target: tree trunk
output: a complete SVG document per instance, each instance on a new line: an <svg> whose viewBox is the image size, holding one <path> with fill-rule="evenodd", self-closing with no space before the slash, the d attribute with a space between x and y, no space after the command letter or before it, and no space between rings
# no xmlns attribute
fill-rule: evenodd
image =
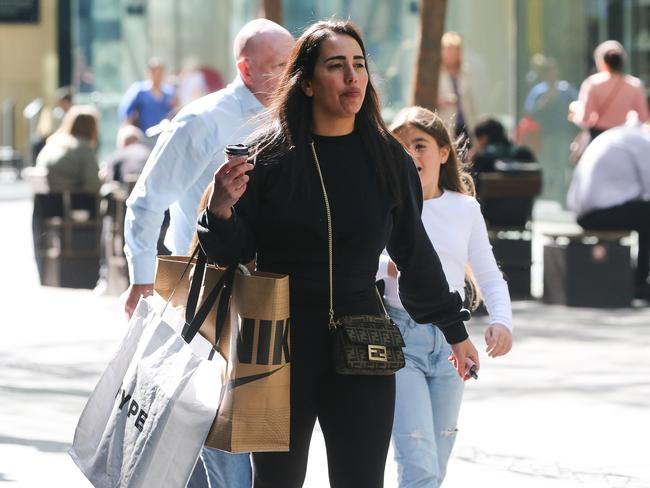
<svg viewBox="0 0 650 488"><path fill-rule="evenodd" d="M263 0L264 17L276 23L281 25L283 20L283 4L282 0Z"/></svg>
<svg viewBox="0 0 650 488"><path fill-rule="evenodd" d="M420 26L418 36L418 48L413 83L413 87L411 103L433 110L437 107L438 84L441 59L441 38L444 32L445 19L447 0L420 0Z"/></svg>

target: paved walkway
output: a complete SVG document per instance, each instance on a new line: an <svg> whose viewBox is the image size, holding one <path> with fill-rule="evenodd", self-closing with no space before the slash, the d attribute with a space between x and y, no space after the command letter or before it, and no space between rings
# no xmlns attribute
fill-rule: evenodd
<svg viewBox="0 0 650 488"><path fill-rule="evenodd" d="M650 488L650 453L646 444L650 436L650 309L608 311L545 306L536 302L515 303L516 343L511 355L497 360L484 358L479 381L468 383L459 426L460 432L444 487L552 488ZM70 488L90 486L66 455L79 414L96 381L126 328L116 298L95 297L90 291L40 288L31 256L30 205L23 199L0 201L0 218L6 235L0 242L1 295L0 331L0 482L12 487L64 486ZM311 451L306 487L327 487L326 460L321 436L316 432ZM482 344L483 319L472 319L472 337L476 344ZM388 460L385 487L396 487L394 463Z"/></svg>

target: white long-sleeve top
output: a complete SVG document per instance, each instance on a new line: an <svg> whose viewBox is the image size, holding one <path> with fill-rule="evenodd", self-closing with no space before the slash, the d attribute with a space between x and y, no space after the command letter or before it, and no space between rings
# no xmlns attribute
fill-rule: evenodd
<svg viewBox="0 0 650 488"><path fill-rule="evenodd" d="M491 324L502 324L512 331L512 312L508 287L496 263L489 240L485 223L478 203L473 197L446 190L440 197L424 201L422 220L427 233L440 259L450 287L459 292L464 299L465 270L467 263L471 266L488 311ZM380 258L378 274L377 278L385 280L385 299L391 307L403 308L399 298L397 280L388 275L389 256L384 252Z"/></svg>

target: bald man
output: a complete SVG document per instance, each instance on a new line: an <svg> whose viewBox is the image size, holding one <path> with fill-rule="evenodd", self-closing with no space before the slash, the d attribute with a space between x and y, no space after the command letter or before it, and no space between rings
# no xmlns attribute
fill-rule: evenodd
<svg viewBox="0 0 650 488"><path fill-rule="evenodd" d="M256 19L245 25L236 36L233 47L238 75L226 88L198 99L183 108L160 136L128 201L125 222L125 248L131 285L126 293L125 312L130 317L141 296L152 295L159 233L165 212L169 207L170 223L164 244L174 255L186 255L196 227L197 209L201 195L212 180L215 171L224 161L223 149L226 145L242 142L257 128L255 118L270 102L295 41L286 29L266 19ZM203 457L212 487L251 488L250 465L248 455L231 455L215 450L204 450ZM200 469L196 469L188 488L211 486L199 481Z"/></svg>

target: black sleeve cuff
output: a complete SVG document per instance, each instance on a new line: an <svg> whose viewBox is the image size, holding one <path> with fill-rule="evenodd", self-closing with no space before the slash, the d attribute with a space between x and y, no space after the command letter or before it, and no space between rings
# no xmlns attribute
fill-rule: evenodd
<svg viewBox="0 0 650 488"><path fill-rule="evenodd" d="M236 220L237 222L236 213L233 206L231 209L231 217L228 219L223 219L216 216L206 208L203 214L200 219L200 224L211 231L218 232L223 231L227 231L236 227Z"/></svg>
<svg viewBox="0 0 650 488"><path fill-rule="evenodd" d="M237 237L238 232L237 225L237 221L233 208L233 214L229 219L225 220L217 217L206 209L199 217L197 228L198 236L201 247L210 260L212 262L222 266L227 266L237 263L239 258L239 249Z"/></svg>
<svg viewBox="0 0 650 488"><path fill-rule="evenodd" d="M447 342L452 345L459 343L463 341L469 337L465 326L463 322L460 321L441 328L441 330Z"/></svg>

